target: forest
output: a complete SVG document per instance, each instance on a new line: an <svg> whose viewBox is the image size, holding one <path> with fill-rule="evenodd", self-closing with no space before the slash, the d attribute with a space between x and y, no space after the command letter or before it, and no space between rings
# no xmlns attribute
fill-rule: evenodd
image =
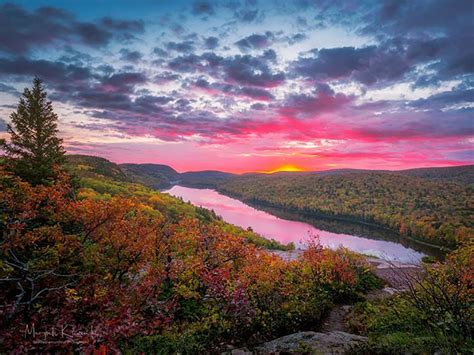
<svg viewBox="0 0 474 355"><path fill-rule="evenodd" d="M1 257L0 261L1 301L0 352L34 352L83 351L189 353L217 351L225 344L252 343L319 323L334 302L342 298L358 298L377 284L377 279L363 258L346 250L331 251L314 244L295 262L286 262L265 250L270 247L287 248L225 223L210 212L138 184L128 182L112 164L101 158L67 161L57 129L57 117L38 78L31 89L26 89L16 111L11 115L10 140L1 142L6 153L0 164L0 185Z"/></svg>
<svg viewBox="0 0 474 355"><path fill-rule="evenodd" d="M472 197L474 186L474 165L454 167L412 169L399 171L377 170L341 169L316 172L297 172L266 174L251 173L239 175L215 171L203 171L179 173L169 166L157 164L116 164L95 161L101 158L75 155L67 158L78 167L81 161L94 161L96 170L101 172L106 164L110 165L105 174L124 181L137 182L153 188L166 188L176 184L197 188L212 188L237 199L265 208L272 207L307 218L326 217L348 221L375 225L415 240L450 249L474 235L474 211ZM88 174L83 169L82 174Z"/></svg>
<svg viewBox="0 0 474 355"><path fill-rule="evenodd" d="M37 331L46 330L52 325L59 329L67 325L72 336L57 346L52 338L47 350L71 349L80 344L80 349L94 349L103 343L112 351L128 349L132 352L157 347L170 352L179 350L191 353L218 348L222 342L237 343L249 339L256 341L318 323L335 300L348 297L357 298L360 293L368 290L374 282L369 266L362 258L345 250L333 251L312 247L297 261L288 263L258 247L242 231L218 221L207 210L200 210L166 195L140 187L133 188L105 180L80 182L91 187L74 187L69 176L62 172L51 185L32 185L2 170L0 201L2 205L2 282L8 280L2 293L2 337L4 350L21 345L23 349L38 349L34 338L24 337L26 327L35 324Z"/></svg>
<svg viewBox="0 0 474 355"><path fill-rule="evenodd" d="M285 246L262 238L252 232L229 225L210 211L196 207L138 183L130 182L114 164L102 158L67 158L57 128L58 119L39 79L35 79L32 90L26 88L8 127L10 140L1 142L5 155L0 161L0 353L74 353L176 354L218 353L241 346L251 348L264 341L302 330L318 329L335 304L356 303L350 321L351 329L367 338L362 348L352 350L359 353L442 352L468 352L472 347L473 245L467 241L444 262L425 266L422 278L407 292L374 302L365 299L367 293L385 286L366 257L341 248L334 250L322 248L316 236L296 260L284 260L267 249L292 249L291 245ZM336 191L356 202L358 189L347 191L351 179L328 186L328 191L337 186ZM372 191L377 199L388 194L377 184L377 176L367 178L360 188ZM279 198L304 188L296 183L286 191L275 181ZM452 185L454 202L463 191L458 185ZM301 344L294 352L307 353L312 350ZM430 196L440 204L442 193L435 191ZM422 182L411 193L426 187ZM415 207L424 206L415 199Z"/></svg>
<svg viewBox="0 0 474 355"><path fill-rule="evenodd" d="M245 175L231 179L216 186L219 191L244 201L274 207L309 216L325 216L369 223L388 228L406 236L442 246L453 247L474 236L474 207L472 197L474 190L473 185L431 180L418 177L406 176L393 173L371 173L363 173L323 176L304 174Z"/></svg>

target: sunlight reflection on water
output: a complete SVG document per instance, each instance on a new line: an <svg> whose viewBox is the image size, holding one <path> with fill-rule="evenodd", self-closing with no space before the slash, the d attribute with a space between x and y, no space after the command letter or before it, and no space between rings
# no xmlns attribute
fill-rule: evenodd
<svg viewBox="0 0 474 355"><path fill-rule="evenodd" d="M302 222L283 219L266 212L253 208L238 200L222 195L214 190L189 188L176 185L165 192L177 197L181 197L184 201L188 201L195 205L214 210L219 215L227 222L245 228L250 227L256 232L265 237L274 239L283 243L294 242L297 247L302 248L309 235L318 235L322 245L332 248L336 248L341 245L351 250L389 260L407 263L419 263L424 254L404 246L396 242L373 239L368 237L340 234L318 229L312 225Z"/></svg>

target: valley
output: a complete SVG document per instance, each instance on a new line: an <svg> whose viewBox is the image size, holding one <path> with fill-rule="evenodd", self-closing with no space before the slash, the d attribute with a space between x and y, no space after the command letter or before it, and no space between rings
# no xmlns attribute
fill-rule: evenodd
<svg viewBox="0 0 474 355"><path fill-rule="evenodd" d="M471 198L474 188L474 165L456 167L415 169L398 171L374 171L347 169L316 172L283 172L271 174L252 173L239 175L216 171L202 171L179 173L169 166L154 164L114 164L106 174L127 181L133 181L142 183L153 188L168 189L175 185L196 188L211 188L223 194L261 208L277 209L277 213L287 213L297 220L331 220L344 222L366 224L393 232L392 238L397 240L399 234L420 245L426 244L428 249L450 249L473 235L474 229L473 203ZM101 166L106 162L97 163L95 157L79 156L71 156L70 161L77 165L91 163ZM444 253L433 251L439 255Z"/></svg>
<svg viewBox="0 0 474 355"><path fill-rule="evenodd" d="M114 1L0 0L0 354L169 355L310 355L474 354L474 46L473 0L420 0L416 1L240 0Z"/></svg>
<svg viewBox="0 0 474 355"><path fill-rule="evenodd" d="M193 204L213 211L227 222L236 225L245 229L249 228L265 238L274 239L283 244L293 243L297 249L304 249L311 237L317 236L322 246L336 249L341 246L347 248L352 251L396 262L419 264L425 254L422 250L431 255L442 257L443 253L437 253L432 249L424 248L414 243L408 246L405 240L395 235L383 238L381 231L373 227L369 227L362 231L354 231L354 223L345 226L352 227L352 236L347 229L347 233L338 233L329 231L323 226L315 221L310 224L296 220L291 220L278 217L267 212L247 205L239 201L220 194L214 190L191 188L176 185L170 189L163 191ZM343 222L333 221L340 229Z"/></svg>

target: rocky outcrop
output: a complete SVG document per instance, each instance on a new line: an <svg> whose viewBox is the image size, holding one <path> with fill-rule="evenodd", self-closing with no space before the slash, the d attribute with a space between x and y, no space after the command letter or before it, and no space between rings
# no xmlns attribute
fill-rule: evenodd
<svg viewBox="0 0 474 355"><path fill-rule="evenodd" d="M263 344L255 349L256 353L261 354L266 354L273 353L273 354L293 352L300 353L304 353L306 352L320 354L344 354L358 347L366 342L368 338L340 331L334 331L326 333L318 333L309 331L296 333L279 338Z"/></svg>
<svg viewBox="0 0 474 355"><path fill-rule="evenodd" d="M250 351L246 349L235 349L227 353L235 355L260 354L329 354L343 354L350 353L365 343L368 338L340 331L335 331L323 333L307 331L292 334L264 343Z"/></svg>
<svg viewBox="0 0 474 355"><path fill-rule="evenodd" d="M326 355L339 354L351 354L358 349L363 353L363 345L369 340L365 337L345 332L348 328L345 321L351 309L352 305L338 305L333 308L328 317L322 325L321 332L316 332L310 331L294 333L262 344L250 350L246 348L232 349L223 354L230 355L280 354L322 354ZM406 287L407 273L413 277L422 269L417 265L385 261L381 259L369 258L368 261L374 266L376 274L383 279L389 285L382 289L373 290L366 295L367 300L381 299L402 291ZM285 260L295 260L303 252L299 249L290 251L270 251Z"/></svg>

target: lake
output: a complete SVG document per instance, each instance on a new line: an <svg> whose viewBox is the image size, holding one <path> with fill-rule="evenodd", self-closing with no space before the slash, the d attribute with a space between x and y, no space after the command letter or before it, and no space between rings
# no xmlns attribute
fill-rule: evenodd
<svg viewBox="0 0 474 355"><path fill-rule="evenodd" d="M419 246L411 245L409 241L393 233L352 223L323 220L298 221L294 215L266 209L252 207L240 201L221 194L214 190L192 188L175 185L171 189L163 191L198 206L213 210L227 222L245 228L251 227L257 233L265 237L274 239L282 243L294 242L297 248L303 248L310 235L318 235L322 245L331 248L343 246L353 251L375 256L387 260L408 263L419 263L425 254Z"/></svg>

